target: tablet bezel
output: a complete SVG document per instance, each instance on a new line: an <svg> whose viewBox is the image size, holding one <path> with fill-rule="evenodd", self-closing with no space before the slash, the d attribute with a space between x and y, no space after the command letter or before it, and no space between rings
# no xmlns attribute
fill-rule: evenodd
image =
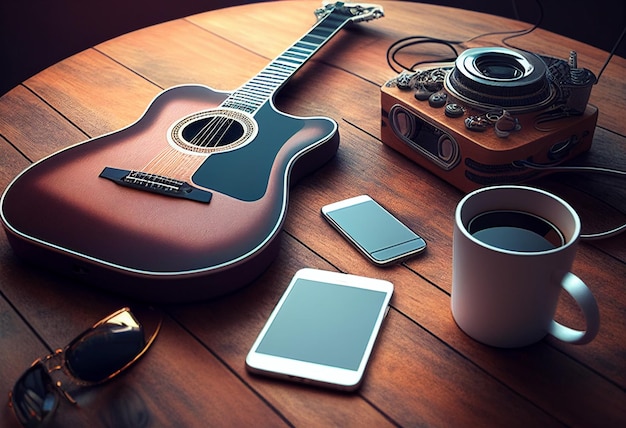
<svg viewBox="0 0 626 428"><path fill-rule="evenodd" d="M393 284L389 281L341 273L305 268L296 273L259 334L246 358L246 367L250 372L260 374L287 379L299 382L315 384L348 391L357 389L361 383L375 342L389 307L390 300L393 294ZM376 320L371 331L364 351L357 369L354 370L266 354L257 352L259 346L292 290L301 279L361 289L372 290L384 293L384 298L376 316Z"/></svg>

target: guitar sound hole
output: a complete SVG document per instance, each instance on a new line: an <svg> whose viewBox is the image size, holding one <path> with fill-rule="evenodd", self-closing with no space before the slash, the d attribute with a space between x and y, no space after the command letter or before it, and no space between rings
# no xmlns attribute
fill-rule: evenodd
<svg viewBox="0 0 626 428"><path fill-rule="evenodd" d="M205 147L209 148L216 147L227 146L239 140L244 134L244 128L241 123L235 120L217 116L196 120L183 128L182 133L182 138L190 144L200 147Z"/></svg>
<svg viewBox="0 0 626 428"><path fill-rule="evenodd" d="M226 108L222 108L193 114L184 118L172 126L170 130L171 142L186 151L197 153L209 153L232 149L253 139L257 132L256 122L251 116L241 111Z"/></svg>

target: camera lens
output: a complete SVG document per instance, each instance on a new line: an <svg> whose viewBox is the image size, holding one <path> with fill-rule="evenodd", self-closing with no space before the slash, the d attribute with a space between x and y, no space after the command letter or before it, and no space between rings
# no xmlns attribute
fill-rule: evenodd
<svg viewBox="0 0 626 428"><path fill-rule="evenodd" d="M453 70L446 76L445 87L453 96L480 110L506 109L512 112L524 112L541 109L546 106L554 99L556 92L548 77L547 67L540 57L531 53L500 47L467 49L457 58Z"/></svg>
<svg viewBox="0 0 626 428"><path fill-rule="evenodd" d="M518 79L524 75L524 68L516 61L507 56L484 55L476 59L476 67L482 75L489 78L505 80L511 80Z"/></svg>

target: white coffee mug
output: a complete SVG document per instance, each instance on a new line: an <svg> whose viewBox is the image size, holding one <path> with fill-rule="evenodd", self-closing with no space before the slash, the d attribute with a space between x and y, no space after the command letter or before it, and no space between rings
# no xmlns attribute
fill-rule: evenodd
<svg viewBox="0 0 626 428"><path fill-rule="evenodd" d="M596 300L587 286L574 274L570 273L580 232L580 220L574 209L562 199L545 191L531 187L502 185L479 189L468 194L459 203L456 209L453 242L453 270L451 304L453 317L459 328L474 339L492 346L508 348L525 346L537 342L549 334L565 342L584 345L594 339L599 329L600 319ZM481 214L494 211L519 212L526 213L544 220L553 225L561 232L562 242L554 248L530 251L515 249L507 249L487 243L471 233L468 228L474 219ZM554 317L561 289L565 289L574 299L582 310L586 321L586 331L574 330L555 321Z"/></svg>

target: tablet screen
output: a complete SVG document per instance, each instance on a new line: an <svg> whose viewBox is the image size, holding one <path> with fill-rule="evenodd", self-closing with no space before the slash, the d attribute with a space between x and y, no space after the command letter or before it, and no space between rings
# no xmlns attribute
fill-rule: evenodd
<svg viewBox="0 0 626 428"><path fill-rule="evenodd" d="M257 349L259 353L307 362L353 370L358 369L385 300L386 296L383 292L304 279L298 279L274 319Z"/></svg>

